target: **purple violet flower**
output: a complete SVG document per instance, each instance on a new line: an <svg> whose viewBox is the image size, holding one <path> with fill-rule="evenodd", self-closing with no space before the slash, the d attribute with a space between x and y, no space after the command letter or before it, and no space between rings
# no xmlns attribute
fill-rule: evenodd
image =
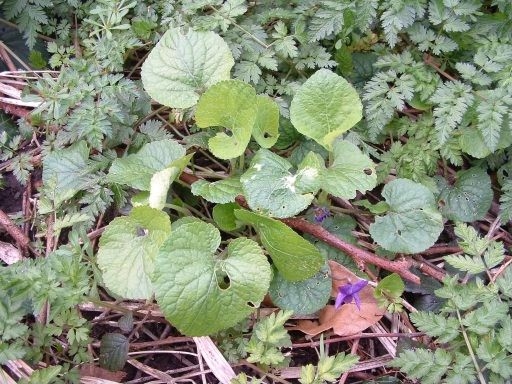
<svg viewBox="0 0 512 384"><path fill-rule="evenodd" d="M338 292L335 303L335 309L338 309L343 303L348 304L354 301L359 311L361 308L361 301L359 296L359 292L368 284L368 280L360 280L354 284L348 283L342 286L338 287Z"/></svg>
<svg viewBox="0 0 512 384"><path fill-rule="evenodd" d="M317 207L313 209L314 215L314 219L316 223L322 223L329 215L330 217L330 212L328 208L324 207Z"/></svg>

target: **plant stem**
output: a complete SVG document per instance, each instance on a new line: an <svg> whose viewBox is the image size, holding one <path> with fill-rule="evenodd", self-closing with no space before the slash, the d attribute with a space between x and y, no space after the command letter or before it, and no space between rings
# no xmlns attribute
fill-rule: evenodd
<svg viewBox="0 0 512 384"><path fill-rule="evenodd" d="M462 319L459 310L457 309L456 311L458 319L463 335L466 344L474 365L476 369L479 381L482 384L486 384L486 381L482 373L477 361L473 350L468 337L466 331L462 322Z"/></svg>

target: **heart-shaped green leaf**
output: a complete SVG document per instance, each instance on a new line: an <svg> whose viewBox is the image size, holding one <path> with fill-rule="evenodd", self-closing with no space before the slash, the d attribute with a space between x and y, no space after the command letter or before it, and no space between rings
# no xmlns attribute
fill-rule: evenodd
<svg viewBox="0 0 512 384"><path fill-rule="evenodd" d="M375 222L371 224L369 230L373 239L384 248L392 252L411 253L421 252L433 245L444 228L441 214L437 210L434 196L426 187L407 179L395 179L383 187L382 195L389 206L387 214L382 217L376 217Z"/></svg>
<svg viewBox="0 0 512 384"><path fill-rule="evenodd" d="M347 141L342 140L335 142L333 146L334 158L333 164L322 172L321 177L321 181L322 189L335 196L348 199L355 198L357 190L363 193L374 188L377 182L377 175L375 169L375 165L369 157L361 152L357 146Z"/></svg>
<svg viewBox="0 0 512 384"><path fill-rule="evenodd" d="M271 257L275 266L283 277L290 281L297 281L304 280L313 276L319 271L324 262L324 258L315 246L303 238L287 226L281 222L246 210L235 210L234 212L236 217L243 222L251 225L255 228L259 235L263 245Z"/></svg>
<svg viewBox="0 0 512 384"><path fill-rule="evenodd" d="M219 81L229 79L231 67L235 64L230 49L223 39L214 32L198 32L191 29L185 33L179 28L172 28L165 33L153 49L142 66L141 77L145 89L152 98L162 104L174 108L188 108L195 105L201 93Z"/></svg>
<svg viewBox="0 0 512 384"><path fill-rule="evenodd" d="M116 218L107 226L100 240L97 261L99 266L103 273L103 280L108 289L124 298L131 299L149 299L153 293L153 289L150 278L154 268L154 260L160 246L170 233L171 227L168 215L156 209L145 206L133 208L129 216Z"/></svg>
<svg viewBox="0 0 512 384"><path fill-rule="evenodd" d="M162 246L156 259L153 280L157 300L166 318L184 334L191 336L209 335L234 325L255 310L259 305L269 287L271 275L270 265L257 243L249 239L241 237L231 241L221 254L215 254L221 242L220 233L214 226L196 219L187 218L183 223L176 222L172 233Z"/></svg>
<svg viewBox="0 0 512 384"><path fill-rule="evenodd" d="M290 105L290 118L292 123L299 132L313 139L329 150L335 138L353 127L362 117L362 104L356 90L342 77L327 69L320 69L303 84L296 93Z"/></svg>
<svg viewBox="0 0 512 384"><path fill-rule="evenodd" d="M123 335L119 333L107 333L102 337L100 347L100 353L99 362L102 367L110 370L111 371L118 371L122 369L127 361L129 348L129 340Z"/></svg>

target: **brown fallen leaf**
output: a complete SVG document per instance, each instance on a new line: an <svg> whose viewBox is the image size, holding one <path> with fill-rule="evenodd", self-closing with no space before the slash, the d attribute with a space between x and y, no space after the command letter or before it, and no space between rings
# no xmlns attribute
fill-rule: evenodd
<svg viewBox="0 0 512 384"><path fill-rule="evenodd" d="M298 322L297 326L293 328L301 331L309 335L316 335L327 330L332 328L334 333L341 336L350 336L361 332L379 321L385 312L385 309L379 307L373 295L374 288L368 285L359 292L361 303L360 311L354 303L344 304L336 310L333 305L328 305L320 311L318 321L303 320ZM337 262L330 260L329 264L332 276L332 285L331 296L335 298L338 292L338 287L343 286L349 283L354 283L361 279L355 275L355 274Z"/></svg>
<svg viewBox="0 0 512 384"><path fill-rule="evenodd" d="M80 367L80 374L81 378L87 377L91 377L99 379L103 379L108 380L114 382L122 382L122 381L126 375L125 371L120 371L112 372L93 364L85 364Z"/></svg>

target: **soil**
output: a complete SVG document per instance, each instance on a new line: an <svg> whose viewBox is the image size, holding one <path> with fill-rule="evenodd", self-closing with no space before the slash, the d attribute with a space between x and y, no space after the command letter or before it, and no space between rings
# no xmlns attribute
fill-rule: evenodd
<svg viewBox="0 0 512 384"><path fill-rule="evenodd" d="M13 174L11 172L3 174L3 178L4 188L0 190L0 209L7 213L12 213L21 211L22 207L22 200L24 188L17 180Z"/></svg>

